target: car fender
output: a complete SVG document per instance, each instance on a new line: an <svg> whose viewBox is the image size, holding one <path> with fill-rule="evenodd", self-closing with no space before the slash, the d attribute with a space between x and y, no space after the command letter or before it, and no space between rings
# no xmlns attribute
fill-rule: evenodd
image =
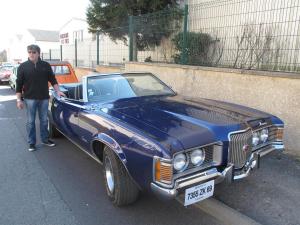
<svg viewBox="0 0 300 225"><path fill-rule="evenodd" d="M125 155L122 149L115 139L107 134L103 133L98 133L91 142L91 149L93 149L93 145L94 141L99 141L104 144L108 146L109 148L113 150L120 160L124 166L125 169L130 177L140 190L142 190L142 189L139 183L138 184L134 178L133 178L126 165L127 164L127 160Z"/></svg>
<svg viewBox="0 0 300 225"><path fill-rule="evenodd" d="M118 144L116 140L107 134L103 133L98 133L93 139L91 143L91 150L93 145L94 141L99 141L106 145L113 150L122 162L126 168L126 164L127 162L126 157L122 149L119 144Z"/></svg>

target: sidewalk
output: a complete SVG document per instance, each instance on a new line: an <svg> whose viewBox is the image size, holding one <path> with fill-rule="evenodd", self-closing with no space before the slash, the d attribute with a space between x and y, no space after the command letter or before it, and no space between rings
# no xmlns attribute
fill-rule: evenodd
<svg viewBox="0 0 300 225"><path fill-rule="evenodd" d="M59 193L39 163L34 153L27 151L27 144L23 133L18 130L15 124L24 120L24 111L20 112L18 117L12 116L12 113L7 110L3 102L9 100L3 93L3 86L0 86L0 156L0 207L0 225L75 225L79 224L66 203L62 199Z"/></svg>
<svg viewBox="0 0 300 225"><path fill-rule="evenodd" d="M273 152L261 159L260 169L254 171L245 179L234 183L229 186L223 185L216 189L216 198L233 208L239 211L262 224L279 225L300 225L300 161L293 156L283 153L277 152Z"/></svg>

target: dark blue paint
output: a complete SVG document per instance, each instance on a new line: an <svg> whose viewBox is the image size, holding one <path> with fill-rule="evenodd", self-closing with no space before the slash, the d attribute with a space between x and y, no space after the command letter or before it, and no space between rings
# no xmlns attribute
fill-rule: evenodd
<svg viewBox="0 0 300 225"><path fill-rule="evenodd" d="M149 189L149 184L152 180L153 162L153 156L158 156L171 159L175 153L187 149L219 141L223 141L223 166L226 165L228 148L228 134L231 132L244 129L250 126L256 126L257 121L264 121L275 124L284 124L279 118L263 112L243 106L206 99L196 99L186 98L179 96L149 96L147 97L134 97L105 103L97 102L95 108L95 102L93 102L93 109L91 109L91 104L78 101L66 100L65 101L51 97L51 112L49 117L58 128L67 136L84 149L90 153L94 154L91 147L94 140L100 140L114 150L126 167L130 174L139 186L143 189ZM57 107L54 107L54 101L56 101Z"/></svg>

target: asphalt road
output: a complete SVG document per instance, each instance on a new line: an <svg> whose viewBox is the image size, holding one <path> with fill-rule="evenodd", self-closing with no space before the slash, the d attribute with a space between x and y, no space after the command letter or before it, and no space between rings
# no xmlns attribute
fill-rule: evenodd
<svg viewBox="0 0 300 225"><path fill-rule="evenodd" d="M171 224L212 225L223 224L211 216L194 207L185 208L176 201L162 202L149 194L142 194L135 204L123 208L114 207L106 197L101 166L65 138L56 139L57 146L53 148L39 146L36 152L27 151L25 124L25 111L16 110L14 92L6 87L0 87L0 225L64 225L129 224L143 224L148 225ZM273 153L262 160L261 169L256 171L246 179L228 186L223 185L216 187L216 198L231 207L263 224L282 225L300 225L299 213L300 205L300 162L285 154Z"/></svg>

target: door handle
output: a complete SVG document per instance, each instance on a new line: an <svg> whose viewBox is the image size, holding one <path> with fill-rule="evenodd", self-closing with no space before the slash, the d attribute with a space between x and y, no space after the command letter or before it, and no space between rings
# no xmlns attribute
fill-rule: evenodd
<svg viewBox="0 0 300 225"><path fill-rule="evenodd" d="M74 117L77 118L78 118L78 113L74 113Z"/></svg>

